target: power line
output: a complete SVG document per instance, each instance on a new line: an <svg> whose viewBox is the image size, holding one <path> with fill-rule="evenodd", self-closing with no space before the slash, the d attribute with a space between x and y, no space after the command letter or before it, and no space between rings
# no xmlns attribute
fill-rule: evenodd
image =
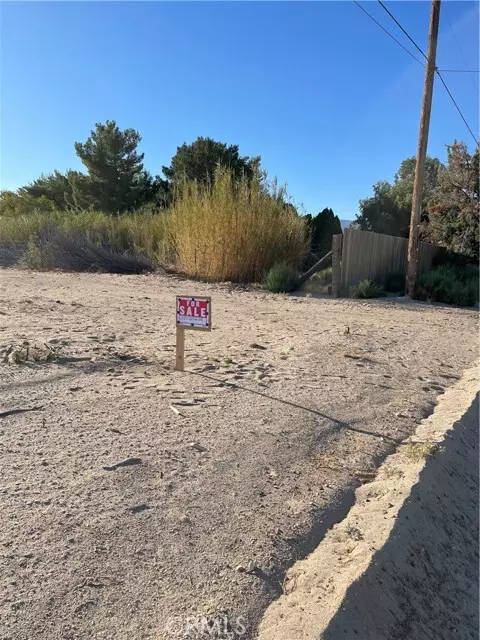
<svg viewBox="0 0 480 640"><path fill-rule="evenodd" d="M463 114L460 108L454 98L440 72L437 67L435 70L449 96L457 110L467 128L472 136L476 144L478 144L478 140L470 127ZM377 0L378 2L402 31L414 45L426 60L427 57L422 50L408 33L388 9L381 0Z"/></svg>
<svg viewBox="0 0 480 640"><path fill-rule="evenodd" d="M480 70L462 69L440 69L442 70L438 70L442 73L467 73L476 74L480 73Z"/></svg>
<svg viewBox="0 0 480 640"><path fill-rule="evenodd" d="M460 42L457 36L453 26L447 14L447 20L453 34L455 40L460 52L462 58L467 68L469 67L469 64L467 60ZM471 77L473 84L474 82L474 87L478 92L478 82L476 78L475 80Z"/></svg>
<svg viewBox="0 0 480 640"><path fill-rule="evenodd" d="M384 4L381 0L377 0L378 2L382 7L388 14L407 37L421 54L427 61L427 57L420 47L418 45L403 27Z"/></svg>
<svg viewBox="0 0 480 640"><path fill-rule="evenodd" d="M456 108L458 112L466 126L473 138L476 144L478 144L478 140L470 127L458 105L453 97L440 72L436 68L436 74L440 79L448 94Z"/></svg>
<svg viewBox="0 0 480 640"><path fill-rule="evenodd" d="M424 66L422 62L407 49L385 28L365 9L355 0L353 0L354 4L356 5L368 16L394 41L410 56L419 64L423 67Z"/></svg>

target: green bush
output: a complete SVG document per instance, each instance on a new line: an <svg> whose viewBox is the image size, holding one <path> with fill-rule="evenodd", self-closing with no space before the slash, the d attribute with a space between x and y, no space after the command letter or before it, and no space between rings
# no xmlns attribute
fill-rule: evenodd
<svg viewBox="0 0 480 640"><path fill-rule="evenodd" d="M319 284L324 286L328 285L332 283L332 267L329 267L319 271L313 275L311 279Z"/></svg>
<svg viewBox="0 0 480 640"><path fill-rule="evenodd" d="M265 285L268 290L274 293L286 293L294 290L298 284L299 274L297 270L286 262L275 264L269 271L265 281Z"/></svg>
<svg viewBox="0 0 480 640"><path fill-rule="evenodd" d="M384 289L382 286L372 282L371 280L363 280L354 285L350 287L350 297L357 298L364 298L362 299L380 297L385 295Z"/></svg>
<svg viewBox="0 0 480 640"><path fill-rule="evenodd" d="M405 276L400 273L392 273L387 276L385 284L385 289L387 292L394 293L403 292L405 288Z"/></svg>
<svg viewBox="0 0 480 640"><path fill-rule="evenodd" d="M441 302L458 306L472 306L479 301L479 270L478 266L472 265L467 265L463 267L442 266L432 271L420 275L417 281L415 296L419 299L434 302Z"/></svg>

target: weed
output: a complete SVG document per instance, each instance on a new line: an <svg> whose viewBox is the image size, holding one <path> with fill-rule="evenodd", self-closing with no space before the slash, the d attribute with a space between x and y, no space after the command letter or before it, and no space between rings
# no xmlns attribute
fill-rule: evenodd
<svg viewBox="0 0 480 640"><path fill-rule="evenodd" d="M287 263L283 262L275 265L269 270L265 281L265 285L268 290L274 293L285 293L293 291L297 287L299 275L296 269Z"/></svg>
<svg viewBox="0 0 480 640"><path fill-rule="evenodd" d="M365 299L379 297L384 296L385 292L382 286L378 284L374 283L370 280L363 280L354 285L350 289L350 296L354 298L360 298Z"/></svg>
<svg viewBox="0 0 480 640"><path fill-rule="evenodd" d="M332 266L327 268L319 271L312 276L312 281L318 282L320 285L325 286L332 284Z"/></svg>
<svg viewBox="0 0 480 640"><path fill-rule="evenodd" d="M25 340L20 346L10 345L3 354L3 361L9 364L15 364L20 365L29 361L37 363L51 363L58 359L61 355L59 351L52 349L47 345L44 347L40 347L36 345L29 345L31 344Z"/></svg>
<svg viewBox="0 0 480 640"><path fill-rule="evenodd" d="M439 444L430 440L427 440L423 442L413 443L409 443L407 446L407 450L406 454L409 460L415 462L419 462L436 453L440 450Z"/></svg>
<svg viewBox="0 0 480 640"><path fill-rule="evenodd" d="M387 479L396 478L400 479L404 477L404 472L400 469L390 468L388 468L384 470L384 474Z"/></svg>

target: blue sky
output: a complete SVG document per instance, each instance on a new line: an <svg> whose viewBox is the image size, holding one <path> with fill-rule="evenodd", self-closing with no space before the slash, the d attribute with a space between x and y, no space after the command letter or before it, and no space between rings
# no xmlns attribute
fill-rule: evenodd
<svg viewBox="0 0 480 640"><path fill-rule="evenodd" d="M415 154L424 74L424 70L390 39L352 2L346 1L327 2L3 2L1 10L1 188L13 189L52 169L82 168L73 149L74 141L85 141L95 123L114 118L122 128L133 127L141 133L146 169L160 174L162 164L168 164L178 145L204 135L239 145L242 155L261 155L264 168L286 185L295 202L313 213L329 205L341 218L354 218L360 198L369 196L374 181L392 178L402 159ZM437 60L439 69L466 69L478 69L479 53L478 33L479 7L477 2L443 1ZM445 144L461 138L473 148L473 140L440 83L436 81L428 153L445 158ZM478 136L478 75L445 72L444 77L473 131ZM430 2L391 1L386 4L425 52L426 48ZM376 2L360 2L414 53L415 49Z"/></svg>

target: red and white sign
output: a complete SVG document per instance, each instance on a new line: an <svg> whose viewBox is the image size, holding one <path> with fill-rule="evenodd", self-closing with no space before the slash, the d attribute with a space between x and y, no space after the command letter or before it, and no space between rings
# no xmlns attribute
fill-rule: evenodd
<svg viewBox="0 0 480 640"><path fill-rule="evenodd" d="M195 329L211 330L211 297L197 297L177 296L176 301L176 322L177 326L186 328Z"/></svg>

